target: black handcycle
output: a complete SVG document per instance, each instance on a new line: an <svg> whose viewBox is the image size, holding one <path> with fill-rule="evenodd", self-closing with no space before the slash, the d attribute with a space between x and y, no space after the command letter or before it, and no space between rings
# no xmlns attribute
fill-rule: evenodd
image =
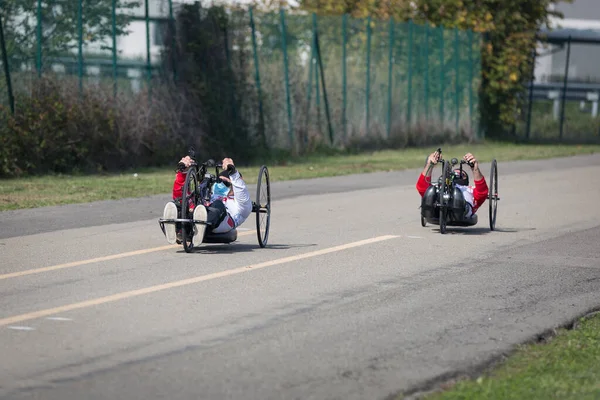
<svg viewBox="0 0 600 400"><path fill-rule="evenodd" d="M437 182L433 182L425 192L422 199L421 208L421 224L424 228L427 223L440 226L440 233L445 234L448 226L473 226L477 224L478 218L476 214L468 216L466 211L468 206L463 194L461 190L456 186L455 175L452 171L453 167L458 164L460 172L459 176L463 175L463 165L467 164L472 167L474 166L463 159L459 162L456 158L452 158L450 162L443 159L438 160L442 165L442 172ZM497 211L497 204L500 199L498 195L498 172L496 159L494 159L491 164L490 178L488 183L489 221L490 230L495 230ZM441 156L442 151L439 147L437 151Z"/></svg>
<svg viewBox="0 0 600 400"><path fill-rule="evenodd" d="M174 219L159 218L159 224L164 234L165 230L164 224L176 224L181 230L181 242L187 254L193 251L196 231L195 224L207 225L204 237L200 239L200 243L231 243L237 240L237 228L225 233L213 233L209 222L193 219L193 211L196 206L209 206L213 185L219 181L219 172L223 170L221 163L216 163L211 159L203 163L197 163L194 157L194 151L190 150L189 154L193 161L190 167L186 169L181 163L177 166L179 171L185 172L186 176L181 198L175 199L179 215ZM256 227L259 246L262 248L266 247L269 235L271 208L271 196L268 166L262 165L259 171L256 189L256 200L252 202L252 212L256 214ZM214 173L209 171L214 167Z"/></svg>

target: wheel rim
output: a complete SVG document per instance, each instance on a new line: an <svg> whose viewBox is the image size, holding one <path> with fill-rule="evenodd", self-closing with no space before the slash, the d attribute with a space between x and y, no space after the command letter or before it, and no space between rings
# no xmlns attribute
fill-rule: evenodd
<svg viewBox="0 0 600 400"><path fill-rule="evenodd" d="M193 219L193 211L189 212L189 204L192 203L196 206L195 197L197 190L197 185L196 172L195 168L191 168L188 172L182 193L182 198L181 209L182 219ZM182 238L184 250L189 254L193 249L193 233L194 225L192 224L182 223L181 228Z"/></svg>
<svg viewBox="0 0 600 400"><path fill-rule="evenodd" d="M446 207L445 202L444 195L447 190L447 179L449 175L448 172L448 165L445 160L443 163L442 183L441 190L440 205L441 203L439 219L440 231L443 235L446 231Z"/></svg>
<svg viewBox="0 0 600 400"><path fill-rule="evenodd" d="M493 230L495 229L497 210L498 187L497 170L497 161L493 159L490 174L489 202L489 215L490 229Z"/></svg>
<svg viewBox="0 0 600 400"><path fill-rule="evenodd" d="M270 203L270 182L267 166L262 166L259 175L257 190L256 204L257 208L256 212L257 234L260 247L264 247L267 245L270 225L270 214L271 210Z"/></svg>

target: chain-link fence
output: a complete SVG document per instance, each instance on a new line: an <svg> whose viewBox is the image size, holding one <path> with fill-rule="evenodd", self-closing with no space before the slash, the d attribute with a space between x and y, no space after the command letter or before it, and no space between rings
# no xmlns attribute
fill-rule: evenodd
<svg viewBox="0 0 600 400"><path fill-rule="evenodd" d="M152 93L153 87L167 81L180 83L179 90L204 92L201 104L209 104L207 94L218 100L220 124L207 124L208 135L218 135L233 124L232 132L248 131L250 136L262 138L268 147L301 150L316 144L344 146L356 140L394 140L406 145L424 143L431 137L477 137L479 130L479 108L478 93L481 81L481 36L477 33L418 24L343 17L324 17L283 11L267 13L237 9L211 14L210 9L166 0L94 0L4 0L2 20L5 37L1 61L7 72L0 86L0 100L5 106L11 103L10 92L26 93L40 76L51 75L75 82L79 92L102 84L117 93ZM205 52L196 54L199 34L193 35L190 25L211 17L214 35L204 35ZM190 80L190 66L203 71L204 83ZM190 21L185 12L200 14ZM211 114L203 111L202 116L209 120Z"/></svg>

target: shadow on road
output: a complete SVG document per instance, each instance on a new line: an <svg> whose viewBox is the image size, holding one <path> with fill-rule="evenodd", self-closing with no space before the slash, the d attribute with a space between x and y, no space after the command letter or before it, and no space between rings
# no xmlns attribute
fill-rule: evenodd
<svg viewBox="0 0 600 400"><path fill-rule="evenodd" d="M245 252L276 250L285 250L293 248L315 247L318 244L278 244L268 245L264 248L260 248L259 244L235 243L231 244L211 244L203 245L194 248L193 254L216 254L218 253L229 254ZM184 253L183 248L177 253Z"/></svg>
<svg viewBox="0 0 600 400"><path fill-rule="evenodd" d="M491 231L489 227L447 227L447 231L446 234L475 235L484 235L492 233L515 233L525 231L532 231L537 229L535 228L500 228L496 227L495 231ZM439 233L439 228L435 228L431 231Z"/></svg>

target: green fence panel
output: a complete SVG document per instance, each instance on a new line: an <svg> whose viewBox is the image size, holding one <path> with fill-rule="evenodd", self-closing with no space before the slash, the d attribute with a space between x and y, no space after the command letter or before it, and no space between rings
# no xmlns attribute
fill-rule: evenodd
<svg viewBox="0 0 600 400"><path fill-rule="evenodd" d="M237 132L246 132L271 148L306 150L317 144L345 146L354 141L388 140L418 143L432 133L451 135L461 132L471 134L479 132L479 88L481 84L481 35L471 32L457 31L415 23L371 18L357 19L347 16L315 16L286 11L263 13L235 7L219 14L216 8L199 7L200 32L206 35L207 56L195 61L204 71L204 86L223 88L215 97L231 116L230 126ZM21 17L8 9L5 25L6 53L11 75L15 93L28 93L39 76L53 76L83 95L100 86L112 91L116 97L130 93L151 93L159 97L161 83L177 81L186 67L172 63L170 71L165 70L170 55L175 61L177 25L175 21L183 4L173 0L142 0L134 9L124 9L122 0L112 0L103 11L103 26L95 34L93 13L98 11L96 3L75 0L66 7L58 7L58 0L31 0L25 12L33 22L26 26L30 35L21 40L17 27ZM0 85L0 101L7 105L8 93L5 78ZM47 36L57 26L68 40ZM205 17L214 12L219 23L208 24ZM226 62L216 62L210 53L219 51ZM72 24L59 24L61 16ZM320 53L318 58L315 40L317 36Z"/></svg>

